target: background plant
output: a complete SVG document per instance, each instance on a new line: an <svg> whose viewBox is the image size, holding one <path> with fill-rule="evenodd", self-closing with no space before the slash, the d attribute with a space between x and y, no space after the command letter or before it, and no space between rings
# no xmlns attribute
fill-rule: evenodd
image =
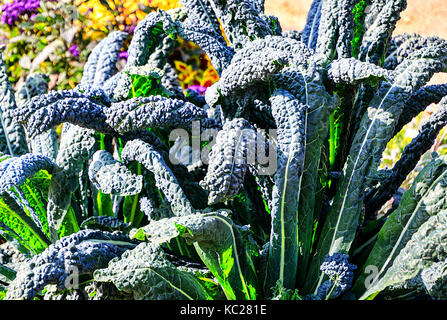
<svg viewBox="0 0 447 320"><path fill-rule="evenodd" d="M181 5L179 1L102 1L67 0L63 1L2 1L2 26L0 35L6 48L4 52L4 60L8 67L9 79L15 87L20 87L28 75L36 72L50 75L51 80L50 88L67 89L74 88L80 81L84 64L92 49L98 41L115 29L132 33L137 23L143 19L147 13L159 8L167 10ZM190 43L179 43L178 50L171 62L183 66L175 69L181 74L180 78L186 80L184 88L192 84L209 86L216 81L217 76L202 51ZM124 43L121 58L125 60L128 43ZM183 69L185 61L189 67Z"/></svg>
<svg viewBox="0 0 447 320"><path fill-rule="evenodd" d="M115 67L126 33L112 32L90 53L80 85L71 90L45 92L45 77L29 79L29 87L15 101L8 81L3 81L2 115L6 154L2 163L3 234L30 259L5 265L1 270L7 299L43 297L83 298L88 291L114 293L108 297L143 299L302 299L445 298L443 282L445 259L445 189L446 157L434 153L403 196L398 190L422 155L429 150L447 120L446 85L426 85L434 74L447 71L447 42L441 38L410 35L390 37L407 1L314 1L304 31L282 32L278 19L264 14L263 1L183 1L185 9L151 12L134 30L125 67L115 74ZM167 63L179 37L197 44L206 52L220 79L207 89L204 97L193 90L183 91L172 65ZM195 123L203 129L218 129L207 166L201 162L186 166L169 163L169 154L180 141L169 141L169 130L180 127L192 134ZM390 140L409 122L434 101L442 107L430 116L390 170L379 170L382 154ZM276 151L277 170L273 176L262 176L262 164L247 162L253 143L267 140L269 132L255 129L276 129L277 137L268 141ZM44 170L48 173L47 186L41 188L43 202L22 189ZM84 280L80 289L72 290L63 286L69 274L62 266L77 267ZM60 143L54 137L54 127L64 122ZM385 211L380 211L391 199L393 204ZM49 285L56 287L47 295Z"/></svg>

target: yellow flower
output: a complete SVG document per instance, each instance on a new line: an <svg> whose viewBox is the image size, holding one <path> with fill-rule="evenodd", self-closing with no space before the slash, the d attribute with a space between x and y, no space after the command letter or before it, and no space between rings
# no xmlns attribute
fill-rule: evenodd
<svg viewBox="0 0 447 320"><path fill-rule="evenodd" d="M205 64L205 69L192 66L195 64L186 63L176 60L174 62L175 69L178 75L178 78L182 88L185 89L192 85L199 85L204 87L208 87L219 80L219 77L215 69L211 64L210 59L204 54L200 56L201 57L196 56L188 61L189 62L196 60L196 57L199 62L197 66Z"/></svg>
<svg viewBox="0 0 447 320"><path fill-rule="evenodd" d="M139 9L139 3L148 6L151 1L149 0L126 0L122 1L118 0L106 0L110 8L110 9L105 6L98 0L75 0L75 5L77 5L80 13L88 18L82 25L83 33L84 38L94 40L105 37L103 36L109 30L117 29L124 30L126 26L136 25L138 21L142 20L147 14Z"/></svg>
<svg viewBox="0 0 447 320"><path fill-rule="evenodd" d="M149 6L154 8L158 8L163 10L167 10L179 7L181 6L180 0L149 0Z"/></svg>

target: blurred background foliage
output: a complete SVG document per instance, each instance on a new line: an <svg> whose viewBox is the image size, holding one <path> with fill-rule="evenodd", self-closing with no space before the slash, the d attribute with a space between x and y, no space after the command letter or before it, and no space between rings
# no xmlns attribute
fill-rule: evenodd
<svg viewBox="0 0 447 320"><path fill-rule="evenodd" d="M120 30L132 34L138 22L142 20L149 12L159 9L167 10L181 6L180 0L64 0L58 1L46 0L0 0L0 11L2 24L0 28L0 44L3 48L3 58L8 68L9 78L15 88L20 87L28 75L35 73L44 73L50 75L50 89L68 89L73 88L79 83L82 76L83 67L91 51L100 40L113 30ZM190 85L207 87L218 80L218 75L205 54L194 44L179 39L178 45L169 60L178 72L182 87L186 90ZM123 66L127 57L126 50L129 43L129 39L123 46L118 67Z"/></svg>
<svg viewBox="0 0 447 320"><path fill-rule="evenodd" d="M132 34L137 24L151 11L160 9L167 10L181 6L180 0L18 0L0 0L0 44L11 82L16 89L23 83L28 75L34 73L44 73L50 75L50 89L67 89L75 87L82 77L83 66L90 52L100 40L113 30L121 30ZM183 89L193 86L201 92L218 80L218 75L205 54L196 45L179 39L177 47L168 61L176 70ZM285 29L302 29L311 0L266 0L266 13L278 15ZM405 146L414 138L423 122L436 110L437 106L433 105L407 125L389 144L383 155L382 169L391 168L399 159ZM423 0L408 0L408 9L403 16L396 32L412 31L427 35L427 28L418 29L419 21L424 14L416 10L421 10L417 3ZM443 129L432 149L423 156L418 166L409 176L403 186L405 188L427 161L431 159L432 151L447 155L447 131ZM128 40L124 43L117 68L123 67L127 56ZM439 78L432 83L445 83L446 78ZM437 34L436 29L430 34Z"/></svg>

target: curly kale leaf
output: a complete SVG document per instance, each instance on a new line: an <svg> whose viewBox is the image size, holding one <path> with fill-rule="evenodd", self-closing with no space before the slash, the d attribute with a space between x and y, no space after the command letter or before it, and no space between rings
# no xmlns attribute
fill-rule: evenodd
<svg viewBox="0 0 447 320"><path fill-rule="evenodd" d="M96 141L94 131L65 123L63 128L59 152L55 163L63 170L55 172L52 177L48 197L47 213L51 236L53 241L57 240L59 228L67 212L71 202L72 193L79 187L79 178L84 166L85 161L89 158L92 149Z"/></svg>
<svg viewBox="0 0 447 320"><path fill-rule="evenodd" d="M104 106L102 103L105 98L105 93L99 88L92 88L89 90L76 90L54 91L47 94L35 97L25 103L22 108L13 113L14 119L19 122L23 123L26 128L28 135L32 138L41 133L59 124L66 122L97 130L103 132L110 132L111 128L107 126L105 116L103 110Z"/></svg>
<svg viewBox="0 0 447 320"><path fill-rule="evenodd" d="M35 154L39 154L47 157L53 161L55 161L57 156L59 146L58 143L58 136L55 129L51 129L37 135L31 139L30 146L31 152Z"/></svg>
<svg viewBox="0 0 447 320"><path fill-rule="evenodd" d="M132 161L140 162L145 168L154 174L156 186L165 195L171 206L172 212L177 216L191 215L195 211L190 202L179 185L177 180L171 170L166 164L162 156L150 145L140 140L134 140L127 142L121 154L122 160L125 163Z"/></svg>
<svg viewBox="0 0 447 320"><path fill-rule="evenodd" d="M323 2L322 0L313 0L312 4L307 17L306 24L303 30L302 36L301 37L301 41L307 45L311 49L315 50L317 42L318 36L318 31L320 23L321 15L321 10Z"/></svg>
<svg viewBox="0 0 447 320"><path fill-rule="evenodd" d="M255 165L256 139L256 132L249 122L240 118L238 118L224 124L223 128L218 133L214 144L211 149L209 156L210 161L207 173L203 181L200 183L202 187L210 192L208 200L209 204L226 201L236 196L243 185L245 176L249 165Z"/></svg>
<svg viewBox="0 0 447 320"><path fill-rule="evenodd" d="M49 78L47 75L37 73L39 74L33 74L28 77L22 87L16 92L16 101L20 109L26 101L34 97L47 93ZM55 129L51 129L38 135L33 138L28 137L29 139L29 147L31 152L37 154L41 154L48 157L54 161L56 157L58 149L58 138Z"/></svg>
<svg viewBox="0 0 447 320"><path fill-rule="evenodd" d="M210 298L206 290L194 275L177 267L167 259L167 257L159 245L152 243L141 243L135 249L127 251L119 258L112 259L107 268L94 271L94 280L101 282L111 282L120 290L133 294L134 299L139 300L205 300Z"/></svg>
<svg viewBox="0 0 447 320"><path fill-rule="evenodd" d="M447 184L447 160L444 156L440 156L425 166L423 170L418 174L409 190L404 193L398 207L387 219L380 231L375 244L364 265L375 265L378 269L375 279L382 277L393 264L396 257L402 249L408 242L414 233L418 231L422 224L442 210L447 209L447 203L445 199L443 190ZM359 294L364 291L366 274L362 272L354 287L355 292Z"/></svg>
<svg viewBox="0 0 447 320"><path fill-rule="evenodd" d="M354 58L343 58L333 61L329 66L327 72L327 76L329 80L336 84L344 83L345 84L353 84L362 81L372 81L377 82L378 80L385 79L391 82L394 75L392 71L387 70L370 63L360 61Z"/></svg>
<svg viewBox="0 0 447 320"><path fill-rule="evenodd" d="M17 104L19 106L23 105L26 101L34 97L47 93L48 87L49 77L44 74L36 73L28 76L24 84L18 90L15 95Z"/></svg>
<svg viewBox="0 0 447 320"><path fill-rule="evenodd" d="M412 94L405 104L403 111L401 115L394 131L394 135L401 131L402 128L421 112L425 110L430 104L435 103L439 103L441 99L447 96L447 83L442 85L428 85L421 88Z"/></svg>
<svg viewBox="0 0 447 320"><path fill-rule="evenodd" d="M25 154L28 150L24 128L11 116L11 113L17 110L17 106L12 88L8 78L6 67L2 59L0 57L0 108L1 113L0 115L1 125L7 146L7 152L12 156Z"/></svg>
<svg viewBox="0 0 447 320"><path fill-rule="evenodd" d="M146 197L141 197L139 201L140 206L140 210L145 214L149 221L150 221L153 219L153 215L155 210L153 201L150 198Z"/></svg>
<svg viewBox="0 0 447 320"><path fill-rule="evenodd" d="M211 106L218 104L225 98L229 100L224 103L229 106L225 109L234 109L234 104L242 105L246 94L252 95L259 89L259 85L268 81L276 73L282 69L287 61L285 61L292 53L286 51L287 42L277 39L281 37L268 37L270 38L255 40L236 53L231 61L230 65L223 71L219 80L206 90L205 96L207 103ZM293 45L288 44L289 49ZM290 39L290 43L295 41ZM227 112L231 110L223 110ZM254 99L250 96L249 98Z"/></svg>
<svg viewBox="0 0 447 320"><path fill-rule="evenodd" d="M315 212L316 204L316 194L319 184L319 168L322 149L329 131L329 123L328 119L337 102L336 97L331 97L326 90L321 72L312 56L312 52L304 44L291 39L268 42L277 50L282 50L290 53L288 60L289 65L273 76L272 80L274 87L287 90L302 104L308 105L308 110L306 134L306 148L304 170L301 181L300 199L298 203L301 216L298 220L299 261L299 269L307 265L311 250L313 227L319 212ZM298 273L298 281L303 285L310 282L305 277L305 273ZM267 37L266 39L272 39L276 37Z"/></svg>
<svg viewBox="0 0 447 320"><path fill-rule="evenodd" d="M89 80L87 83L94 85L101 85L107 80L115 73L116 69L116 64L118 60L120 50L124 40L127 38L128 34L125 32L118 31L114 31L109 34L104 40L104 45L99 56L98 61L95 72L92 84ZM83 75L89 77L89 73L85 73L85 68Z"/></svg>
<svg viewBox="0 0 447 320"><path fill-rule="evenodd" d="M393 82L382 82L379 88L369 104L369 108L362 118L359 129L355 135L343 173L343 177L339 183L335 197L321 234L317 250L311 273L317 273L316 266L321 264L325 255L337 252L344 253L348 252L354 239L356 229L359 224L365 192L364 186L369 184L368 178L373 176L380 162L381 155L392 135L395 126L402 111L404 103L412 93L428 82L434 73L445 70L447 60L447 48L431 46L420 50L414 53L396 69ZM322 281L322 274L318 280Z"/></svg>
<svg viewBox="0 0 447 320"><path fill-rule="evenodd" d="M447 269L446 260L434 263L433 265L428 268L426 268L422 271L420 276L423 284L428 294L433 298L439 300L445 300L447 297L446 287L447 273Z"/></svg>
<svg viewBox="0 0 447 320"><path fill-rule="evenodd" d="M48 158L44 156L29 153L18 157L12 157L0 162L0 195L11 189L11 187L23 185L26 181L28 179L35 175L39 170L46 170L51 173L55 167L55 164Z"/></svg>
<svg viewBox="0 0 447 320"><path fill-rule="evenodd" d="M441 210L420 225L418 229L414 229L413 234L404 247L399 251L392 264L385 273L380 273L374 280L372 284L364 294L359 299L372 299L383 290L392 285L398 285L417 276L420 271L432 267L436 262L443 261L447 258L446 244L447 238L447 210Z"/></svg>
<svg viewBox="0 0 447 320"><path fill-rule="evenodd" d="M406 146L399 160L393 167L390 176L380 183L378 187L371 189L365 197L366 207L365 205L367 215L371 214L380 209L383 204L392 197L404 181L408 175L416 166L422 155L432 147L439 133L447 124L447 96L441 102L441 108L427 119L423 124L419 130L419 134Z"/></svg>
<svg viewBox="0 0 447 320"><path fill-rule="evenodd" d="M216 15L213 10L213 9L209 0L181 0L182 5L185 7L187 15L189 20L194 21L199 25L203 25L207 29L213 30L216 34L220 35L221 33L220 28L220 24Z"/></svg>
<svg viewBox="0 0 447 320"><path fill-rule="evenodd" d="M351 56L351 40L353 37L352 28L353 30L353 17L354 1L350 0L328 0L326 1L321 1L321 5L318 32L318 38L316 43L315 50L319 60L324 63L333 59L336 55L340 58L346 58Z"/></svg>
<svg viewBox="0 0 447 320"><path fill-rule="evenodd" d="M408 57L408 56L416 51L428 46L434 45L436 46L443 45L447 45L447 41L438 37L423 37L419 35L415 34L402 34L392 39L393 43L388 50L387 55L384 61L384 68L391 70L393 70Z"/></svg>
<svg viewBox="0 0 447 320"><path fill-rule="evenodd" d="M110 233L96 230L84 230L63 238L48 247L45 251L22 264L17 273L15 280L9 285L6 299L22 299L31 300L46 286L50 284L55 284L60 291L69 288L74 285L81 275L90 275L97 269L105 267L110 260L119 256L130 247L131 248L135 246L126 235Z"/></svg>
<svg viewBox="0 0 447 320"><path fill-rule="evenodd" d="M213 9L217 17L221 22L225 33L232 47L237 50L242 48L250 42L258 38L262 38L273 33L269 25L261 16L261 12L256 11L258 6L253 6L252 2L248 0L237 1L233 0L210 0Z"/></svg>
<svg viewBox="0 0 447 320"><path fill-rule="evenodd" d="M163 68L163 72L164 72L163 76L161 79L161 85L167 90L172 93L173 93L170 97L178 99L185 99L185 96L182 89L179 81L178 76L175 70L170 64L166 63Z"/></svg>
<svg viewBox="0 0 447 320"><path fill-rule="evenodd" d="M213 66L219 74L229 65L234 54L234 50L226 44L225 40L220 33L216 33L213 29L209 29L206 25L200 25L197 20L191 20L190 16L183 24L177 21L174 22L170 19L168 14L162 12L163 22L163 29L171 35L177 35L181 38L192 42L196 44L204 50L210 59Z"/></svg>
<svg viewBox="0 0 447 320"><path fill-rule="evenodd" d="M338 0L337 6L340 8L338 14L337 20L338 28L338 37L335 49L337 54L338 59L351 57L352 49L352 41L354 37L353 31L354 29L354 16L353 12L357 1L355 0Z"/></svg>
<svg viewBox="0 0 447 320"><path fill-rule="evenodd" d="M330 279L321 284L317 292L317 296L324 300L336 298L351 288L354 277L354 272L358 267L348 262L349 255L337 253L326 257L319 269Z"/></svg>
<svg viewBox="0 0 447 320"><path fill-rule="evenodd" d="M222 211L214 213L198 214L182 217L176 217L153 221L147 226L135 231L132 237L137 237L142 240L146 238L150 243L158 244L167 242L171 239L178 237L183 237L189 243L193 243L198 253L202 260L218 281L228 299L255 299L257 294L256 289L256 276L252 267L253 262L247 243L249 243L247 231L233 223L230 219L225 216L225 211Z"/></svg>
<svg viewBox="0 0 447 320"><path fill-rule="evenodd" d="M90 163L88 175L90 180L95 186L95 187L105 194L109 194L121 196L129 196L137 194L141 192L143 185L143 177L134 174L125 166L120 162L114 159L111 154L104 150L99 150L93 155L92 162Z"/></svg>
<svg viewBox="0 0 447 320"><path fill-rule="evenodd" d="M298 201L300 196L301 180L304 168L306 134L307 106L302 104L288 91L277 89L270 99L272 108L272 114L278 127L277 134L278 147L277 154L277 168L274 179L275 183L273 188L271 213L272 219L272 226L270 240L266 289L272 288L278 280L282 286L292 290L295 286L298 252L297 244L298 218Z"/></svg>
<svg viewBox="0 0 447 320"><path fill-rule="evenodd" d="M359 59L361 60L379 65L387 50L388 44L397 22L400 18L400 13L407 8L407 0L392 0L390 1L374 1L368 13L365 17L365 22L368 26L363 36L362 43L359 50Z"/></svg>
<svg viewBox="0 0 447 320"><path fill-rule="evenodd" d="M148 63L149 58L157 44L163 41L166 36L160 16L158 12L152 12L145 17L142 21L140 21L135 29L128 51L129 55L127 61L127 66L141 66Z"/></svg>
<svg viewBox="0 0 447 320"><path fill-rule="evenodd" d="M84 67L83 76L81 80L81 85L89 86L94 85L101 85L115 73L119 53L123 42L126 38L128 34L126 32L118 31L112 32L95 47L89 57Z"/></svg>
<svg viewBox="0 0 447 320"><path fill-rule="evenodd" d="M181 126L188 127L193 120L198 120L206 117L206 113L200 108L190 103L181 100L165 98L160 96L152 96L148 97L139 97L124 101L119 103L115 103L110 107L104 110L107 124L118 132L123 133L140 129L152 127L169 128Z"/></svg>

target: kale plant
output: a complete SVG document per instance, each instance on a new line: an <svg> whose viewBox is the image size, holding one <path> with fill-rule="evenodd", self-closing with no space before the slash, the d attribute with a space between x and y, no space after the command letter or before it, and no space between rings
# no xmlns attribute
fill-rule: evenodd
<svg viewBox="0 0 447 320"><path fill-rule="evenodd" d="M277 18L265 15L263 1L183 0L184 9L152 12L136 27L129 49L127 65L118 72L115 67L125 32L114 32L98 44L88 59L80 85L71 90L46 92L45 76L33 76L15 97L8 82L4 64L0 65L1 136L0 181L0 234L24 256L23 261L5 262L0 269L0 284L8 299L89 298L92 291L116 299L348 299L447 298L444 277L447 260L446 211L447 157L435 154L401 197L399 187L447 123L447 85L426 85L435 73L447 71L447 43L444 39L409 34L392 37L395 26L406 6L406 0L314 0L304 30L283 32ZM221 77L203 94L181 89L168 57L178 38L196 43L206 53ZM433 102L441 105L422 127L392 170L378 170L387 143L409 122ZM76 288L66 286L67 268L75 268L81 280ZM385 212L382 207L393 198L393 206Z"/></svg>

